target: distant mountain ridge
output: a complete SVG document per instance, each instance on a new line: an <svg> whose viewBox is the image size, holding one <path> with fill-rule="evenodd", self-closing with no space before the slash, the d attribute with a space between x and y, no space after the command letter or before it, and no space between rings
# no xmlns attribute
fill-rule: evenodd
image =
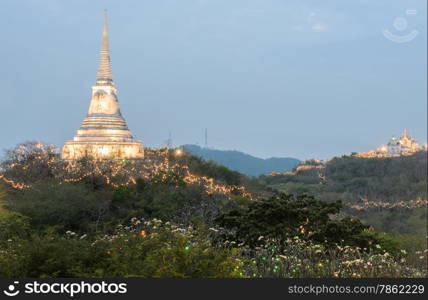
<svg viewBox="0 0 428 300"><path fill-rule="evenodd" d="M221 150L205 148L195 145L183 145L183 148L190 152L192 154L200 157L206 160L210 160L246 175L253 176L257 176L270 173L274 171L279 172L289 171L296 167L300 161L298 159L286 157L284 158L270 158L266 159L258 158L242 152L233 150Z"/></svg>

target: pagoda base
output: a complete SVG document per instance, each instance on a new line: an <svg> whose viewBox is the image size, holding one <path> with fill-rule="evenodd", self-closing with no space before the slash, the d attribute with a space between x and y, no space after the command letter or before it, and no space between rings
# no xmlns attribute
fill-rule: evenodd
<svg viewBox="0 0 428 300"><path fill-rule="evenodd" d="M61 158L67 160L76 160L85 157L91 157L97 159L140 159L144 158L144 149L142 143L137 141L133 142L87 142L67 141L62 149Z"/></svg>

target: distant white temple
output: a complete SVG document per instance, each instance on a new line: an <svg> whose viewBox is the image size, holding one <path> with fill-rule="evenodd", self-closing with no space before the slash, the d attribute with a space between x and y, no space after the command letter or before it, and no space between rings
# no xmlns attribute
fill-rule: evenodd
<svg viewBox="0 0 428 300"><path fill-rule="evenodd" d="M114 85L109 51L107 16L105 14L99 65L96 84L92 88L92 96L87 116L84 119L73 140L66 142L62 150L62 158L68 160L78 159L85 156L91 156L98 159L111 158L119 159L124 158L144 158L144 149L142 143L134 139L131 132L128 128L126 122L121 113L117 96L117 90Z"/></svg>
<svg viewBox="0 0 428 300"><path fill-rule="evenodd" d="M407 129L405 129L400 138L392 137L386 146L386 152L389 154L393 155L400 154L408 152L414 152L419 151L421 147L420 148L419 142L414 139L408 135Z"/></svg>
<svg viewBox="0 0 428 300"><path fill-rule="evenodd" d="M426 146L422 147L417 140L413 139L408 133L407 129L405 129L400 137L391 137L388 143L385 145L364 153L358 153L357 156L364 157L387 157L405 155L410 155L414 153L422 150L426 150Z"/></svg>

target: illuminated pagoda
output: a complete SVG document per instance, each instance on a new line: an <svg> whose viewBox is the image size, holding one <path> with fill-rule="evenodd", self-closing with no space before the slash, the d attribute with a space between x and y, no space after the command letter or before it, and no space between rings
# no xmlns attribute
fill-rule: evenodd
<svg viewBox="0 0 428 300"><path fill-rule="evenodd" d="M410 153L410 154L418 151L422 149L421 148L418 141L417 141L411 137L408 133L407 129L405 129L400 137L401 138L392 137L386 146L384 146L384 151L391 155L397 155L405 153Z"/></svg>
<svg viewBox="0 0 428 300"><path fill-rule="evenodd" d="M419 151L425 150L426 152L426 147L420 146L419 142L411 137L408 133L407 129L405 129L399 138L395 137L391 137L389 141L386 145L382 146L368 152L362 153L357 154L357 156L364 157L390 157L406 155L411 155Z"/></svg>
<svg viewBox="0 0 428 300"><path fill-rule="evenodd" d="M109 50L107 15L105 15L102 37L102 43L96 83L92 88L92 96L88 112L76 134L73 140L66 142L62 150L62 158L68 160L73 160L87 156L91 156L97 159L105 159L107 158L120 159L144 158L144 149L141 142L134 139L132 133L128 128L125 120L121 114L117 96L117 90L114 85Z"/></svg>

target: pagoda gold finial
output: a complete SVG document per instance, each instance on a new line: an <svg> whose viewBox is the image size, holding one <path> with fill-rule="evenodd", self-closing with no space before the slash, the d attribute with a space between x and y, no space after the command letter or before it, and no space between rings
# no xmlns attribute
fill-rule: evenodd
<svg viewBox="0 0 428 300"><path fill-rule="evenodd" d="M102 42L101 49L100 53L99 66L97 74L97 85L112 85L113 83L111 64L111 61L109 51L109 44L108 27L108 23L107 10L104 10L104 22L102 36Z"/></svg>

